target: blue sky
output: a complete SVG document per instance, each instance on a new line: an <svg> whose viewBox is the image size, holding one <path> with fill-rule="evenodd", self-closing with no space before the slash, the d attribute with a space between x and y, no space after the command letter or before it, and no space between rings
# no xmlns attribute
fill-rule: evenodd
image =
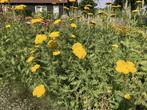
<svg viewBox="0 0 147 110"><path fill-rule="evenodd" d="M114 1L112 0L99 0L98 7L104 8L105 6L106 1L107 2Z"/></svg>

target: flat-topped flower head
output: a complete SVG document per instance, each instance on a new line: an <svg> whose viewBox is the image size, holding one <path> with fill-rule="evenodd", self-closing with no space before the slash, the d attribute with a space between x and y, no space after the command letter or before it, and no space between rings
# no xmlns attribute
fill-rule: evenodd
<svg viewBox="0 0 147 110"><path fill-rule="evenodd" d="M141 4L143 2L141 0L137 0L136 2L137 4Z"/></svg>
<svg viewBox="0 0 147 110"><path fill-rule="evenodd" d="M53 56L57 56L61 54L62 53L58 50L57 50L53 52Z"/></svg>
<svg viewBox="0 0 147 110"><path fill-rule="evenodd" d="M51 39L55 40L56 39L60 36L60 32L58 31L54 31L50 33L49 36Z"/></svg>
<svg viewBox="0 0 147 110"><path fill-rule="evenodd" d="M90 9L87 5L86 7L85 5L84 10L90 10Z"/></svg>
<svg viewBox="0 0 147 110"><path fill-rule="evenodd" d="M76 2L76 0L69 0L69 2L73 2L72 3Z"/></svg>
<svg viewBox="0 0 147 110"><path fill-rule="evenodd" d="M85 48L83 47L81 43L77 42L78 43L75 43L72 47L73 54L79 58L80 59L84 59L85 58L87 54Z"/></svg>
<svg viewBox="0 0 147 110"><path fill-rule="evenodd" d="M61 23L61 19L56 19L58 20L55 20L53 24L55 24L56 25Z"/></svg>
<svg viewBox="0 0 147 110"><path fill-rule="evenodd" d="M11 26L12 25L9 24L5 25L5 28L10 28Z"/></svg>
<svg viewBox="0 0 147 110"><path fill-rule="evenodd" d="M119 46L117 44L113 44L112 47L113 48L118 48Z"/></svg>
<svg viewBox="0 0 147 110"><path fill-rule="evenodd" d="M106 2L105 5L112 5L114 3L110 2Z"/></svg>
<svg viewBox="0 0 147 110"><path fill-rule="evenodd" d="M0 0L0 3L5 3L9 2L9 0Z"/></svg>
<svg viewBox="0 0 147 110"><path fill-rule="evenodd" d="M37 34L35 40L35 45L38 45L47 40L47 36L44 34Z"/></svg>
<svg viewBox="0 0 147 110"><path fill-rule="evenodd" d="M52 49L56 47L57 46L57 42L54 40L49 40L47 44L47 48Z"/></svg>
<svg viewBox="0 0 147 110"><path fill-rule="evenodd" d="M14 9L17 10L24 10L26 7L26 5L16 5Z"/></svg>
<svg viewBox="0 0 147 110"><path fill-rule="evenodd" d="M26 61L27 63L31 63L34 59L33 55L32 57L31 55Z"/></svg>
<svg viewBox="0 0 147 110"><path fill-rule="evenodd" d="M32 22L30 23L35 24L43 22L43 18L35 18L30 21Z"/></svg>
<svg viewBox="0 0 147 110"><path fill-rule="evenodd" d="M70 26L73 28L77 28L77 25L75 23L71 23Z"/></svg>
<svg viewBox="0 0 147 110"><path fill-rule="evenodd" d="M134 63L133 63L129 61L125 62L124 60L118 60L116 63L116 65L115 70L120 73L125 74L131 73L135 73L137 70Z"/></svg>
<svg viewBox="0 0 147 110"><path fill-rule="evenodd" d="M126 100L130 100L131 98L130 94L126 93L128 94L126 94L123 96Z"/></svg>
<svg viewBox="0 0 147 110"><path fill-rule="evenodd" d="M132 10L132 13L139 13L139 10L135 9L137 10Z"/></svg>
<svg viewBox="0 0 147 110"><path fill-rule="evenodd" d="M34 89L32 93L34 97L35 96L38 97L38 98L44 95L46 90L45 89L44 85L41 84L36 87Z"/></svg>
<svg viewBox="0 0 147 110"><path fill-rule="evenodd" d="M41 65L38 64L34 65L31 69L32 73L34 73L41 67L39 66Z"/></svg>

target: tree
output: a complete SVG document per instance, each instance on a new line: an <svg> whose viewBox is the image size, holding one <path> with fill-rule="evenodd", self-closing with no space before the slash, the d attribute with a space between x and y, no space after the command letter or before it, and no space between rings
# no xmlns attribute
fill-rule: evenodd
<svg viewBox="0 0 147 110"><path fill-rule="evenodd" d="M79 5L79 8L80 6L81 10L84 10L84 7L87 5L91 5L89 8L91 9L89 11L93 13L94 13L95 9L93 8L97 5L96 2L93 0L82 0Z"/></svg>

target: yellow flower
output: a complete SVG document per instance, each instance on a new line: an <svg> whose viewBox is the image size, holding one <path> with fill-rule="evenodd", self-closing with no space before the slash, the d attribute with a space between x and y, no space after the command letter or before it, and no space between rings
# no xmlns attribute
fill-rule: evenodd
<svg viewBox="0 0 147 110"><path fill-rule="evenodd" d="M112 2L106 2L106 5L112 5Z"/></svg>
<svg viewBox="0 0 147 110"><path fill-rule="evenodd" d="M46 90L45 89L44 85L41 84L36 87L34 89L32 94L34 95L32 96L40 97L44 95Z"/></svg>
<svg viewBox="0 0 147 110"><path fill-rule="evenodd" d="M90 24L95 25L96 25L96 22L94 21L90 21Z"/></svg>
<svg viewBox="0 0 147 110"><path fill-rule="evenodd" d="M59 31L55 31L53 32L52 32L49 34L50 38L54 40L58 38L60 36L60 32Z"/></svg>
<svg viewBox="0 0 147 110"><path fill-rule="evenodd" d="M128 93L124 95L124 98L128 100L132 99L131 98L130 93L129 95Z"/></svg>
<svg viewBox="0 0 147 110"><path fill-rule="evenodd" d="M43 19L41 18L35 18L31 20L31 23L34 24L43 22Z"/></svg>
<svg viewBox="0 0 147 110"><path fill-rule="evenodd" d="M76 2L76 0L69 0L69 2Z"/></svg>
<svg viewBox="0 0 147 110"><path fill-rule="evenodd" d="M14 9L17 10L24 10L26 7L26 5L16 5Z"/></svg>
<svg viewBox="0 0 147 110"><path fill-rule="evenodd" d="M82 45L82 44L78 42L76 43L72 46L72 50L75 55L80 59L84 59L85 58L87 53L86 52L86 51Z"/></svg>
<svg viewBox="0 0 147 110"><path fill-rule="evenodd" d="M130 72L133 73L137 72L137 70L134 63L133 63L129 61L125 62L127 63L127 67Z"/></svg>
<svg viewBox="0 0 147 110"><path fill-rule="evenodd" d="M57 50L53 52L53 56L57 56L61 54L59 50Z"/></svg>
<svg viewBox="0 0 147 110"><path fill-rule="evenodd" d="M10 28L11 26L12 25L9 24L5 25L5 28Z"/></svg>
<svg viewBox="0 0 147 110"><path fill-rule="evenodd" d="M72 39L73 38L75 38L77 37L73 34L71 34Z"/></svg>
<svg viewBox="0 0 147 110"><path fill-rule="evenodd" d="M91 13L86 13L90 16L93 16L95 14Z"/></svg>
<svg viewBox="0 0 147 110"><path fill-rule="evenodd" d="M93 7L92 6L91 4L89 4L85 6L89 7Z"/></svg>
<svg viewBox="0 0 147 110"><path fill-rule="evenodd" d="M0 0L0 3L5 3L9 2L9 0Z"/></svg>
<svg viewBox="0 0 147 110"><path fill-rule="evenodd" d="M58 19L54 21L55 26L56 25L61 23L61 19Z"/></svg>
<svg viewBox="0 0 147 110"><path fill-rule="evenodd" d="M143 2L139 0L135 2L139 4Z"/></svg>
<svg viewBox="0 0 147 110"><path fill-rule="evenodd" d="M75 23L71 23L70 26L73 28L77 28L77 25Z"/></svg>
<svg viewBox="0 0 147 110"><path fill-rule="evenodd" d="M30 56L26 61L27 63L31 63L33 61L34 57L32 56Z"/></svg>
<svg viewBox="0 0 147 110"><path fill-rule="evenodd" d="M65 6L64 7L65 10L69 10L69 8Z"/></svg>
<svg viewBox="0 0 147 110"><path fill-rule="evenodd" d="M132 13L138 13L140 11L136 9L137 10L132 10Z"/></svg>
<svg viewBox="0 0 147 110"><path fill-rule="evenodd" d="M85 10L89 10L91 9L87 6L85 6L84 8Z"/></svg>
<svg viewBox="0 0 147 110"><path fill-rule="evenodd" d="M116 68L115 68L117 72L127 74L129 73L129 69L128 71L126 63L124 60L118 60L116 63Z"/></svg>
<svg viewBox="0 0 147 110"><path fill-rule="evenodd" d="M31 70L34 74L40 67L40 66L41 65L38 64L34 65L31 69Z"/></svg>
<svg viewBox="0 0 147 110"><path fill-rule="evenodd" d="M35 45L38 45L42 43L42 42L47 40L47 36L44 34L37 34L37 35L35 39Z"/></svg>
<svg viewBox="0 0 147 110"><path fill-rule="evenodd" d="M112 5L112 8L120 8L122 6L120 5Z"/></svg>
<svg viewBox="0 0 147 110"><path fill-rule="evenodd" d="M118 60L116 63L116 67L115 68L117 72L125 74L128 74L129 72L134 73L138 70L136 68L134 64L135 63L133 63L129 61L125 62L124 60Z"/></svg>
<svg viewBox="0 0 147 110"><path fill-rule="evenodd" d="M120 47L116 44L113 44L112 46L113 48L117 48Z"/></svg>
<svg viewBox="0 0 147 110"><path fill-rule="evenodd" d="M50 49L52 49L56 47L57 43L55 40L50 40L49 42L48 40L47 47Z"/></svg>

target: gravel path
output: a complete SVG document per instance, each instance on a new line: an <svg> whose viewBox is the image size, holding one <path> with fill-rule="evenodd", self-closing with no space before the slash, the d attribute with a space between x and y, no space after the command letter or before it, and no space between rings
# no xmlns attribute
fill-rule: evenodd
<svg viewBox="0 0 147 110"><path fill-rule="evenodd" d="M6 85L0 85L0 110L50 110L50 109L42 104L41 105L40 99L37 99L31 96L31 93L25 89L24 89L23 85L17 84L13 85L15 84L8 84Z"/></svg>

